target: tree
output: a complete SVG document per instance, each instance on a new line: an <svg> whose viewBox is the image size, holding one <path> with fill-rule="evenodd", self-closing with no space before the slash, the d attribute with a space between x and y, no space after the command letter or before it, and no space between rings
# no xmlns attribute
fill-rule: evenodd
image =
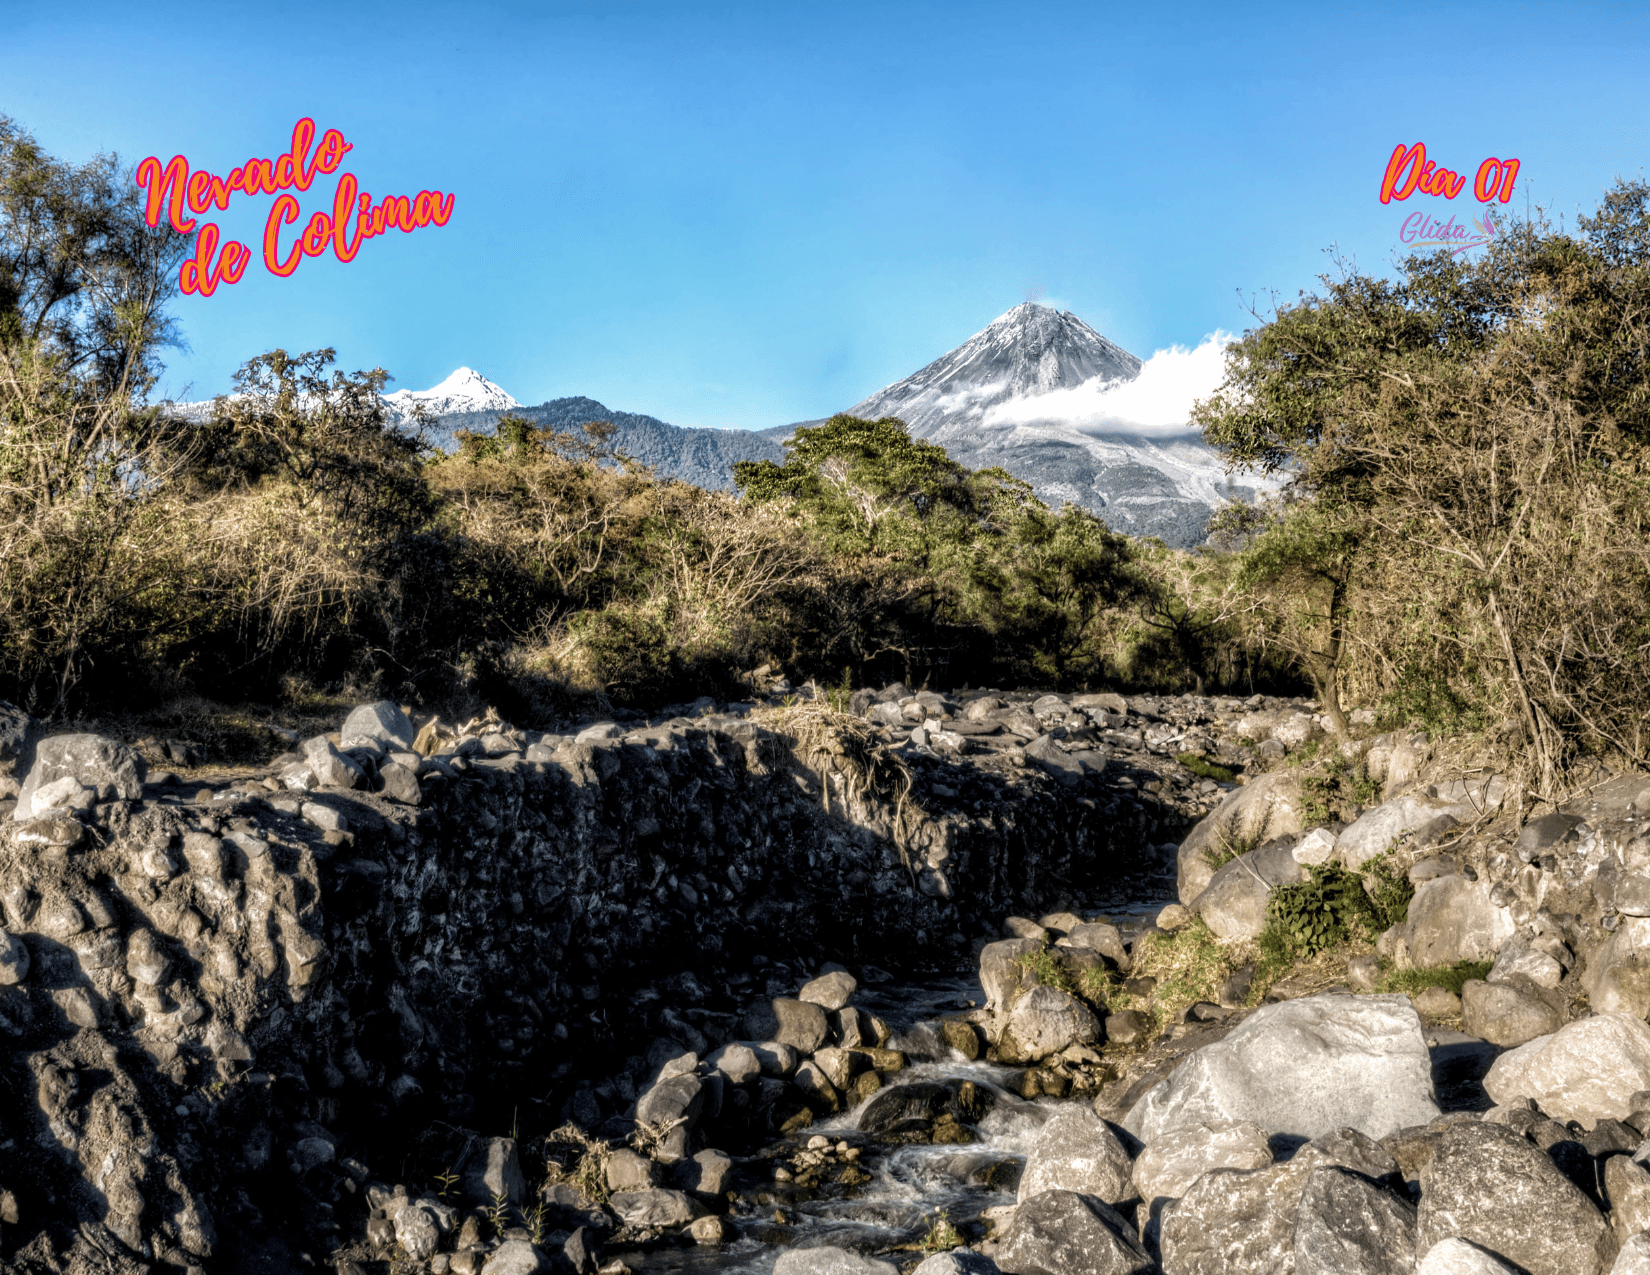
<svg viewBox="0 0 1650 1275"><path fill-rule="evenodd" d="M1650 753L1650 626L1642 600L1650 590L1650 463L1650 185L1623 181L1570 233L1554 230L1539 214L1511 222L1482 258L1469 262L1443 252L1406 259L1395 278L1381 281L1348 270L1248 334L1229 350L1226 383L1193 416L1234 464L1254 463L1290 475L1290 498L1277 521L1245 549L1250 583L1264 586L1276 620L1280 604L1316 618L1316 641L1298 654L1316 680L1353 678L1395 706L1425 702L1467 706L1475 718L1513 714L1531 745L1541 791L1553 794L1561 769L1584 752L1610 749L1642 762Z"/></svg>

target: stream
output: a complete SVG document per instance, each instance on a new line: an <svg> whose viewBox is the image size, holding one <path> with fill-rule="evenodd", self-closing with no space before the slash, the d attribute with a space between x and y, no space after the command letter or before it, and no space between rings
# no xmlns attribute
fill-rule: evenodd
<svg viewBox="0 0 1650 1275"><path fill-rule="evenodd" d="M743 1160L733 1181L741 1196L727 1217L739 1236L719 1247L668 1246L646 1250L612 1246L603 1261L619 1259L639 1275L726 1273L730 1275L769 1275L785 1248L835 1246L905 1264L924 1255L917 1248L941 1214L972 1243L983 1235L982 1211L1015 1204L1017 1185L1036 1132L1067 1100L1042 1097L1027 1101L1006 1088L1021 1068L969 1060L942 1041L939 1020L983 1005L985 997L975 968L953 978L861 986L852 1003L884 1020L895 1033L888 1045L907 1054L908 1064L889 1085L861 1102ZM863 1114L896 1084L966 1082L990 1095L977 1123L962 1123L972 1140L963 1144L889 1144L860 1130ZM831 1185L799 1192L775 1178L774 1170L818 1138L861 1149L857 1163L870 1177L856 1186ZM1164 904L1143 905L1137 895L1104 911L1130 939Z"/></svg>

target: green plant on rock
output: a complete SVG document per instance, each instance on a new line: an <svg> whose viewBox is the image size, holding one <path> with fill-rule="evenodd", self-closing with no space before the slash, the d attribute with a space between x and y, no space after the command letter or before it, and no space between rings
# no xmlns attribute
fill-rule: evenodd
<svg viewBox="0 0 1650 1275"><path fill-rule="evenodd" d="M450 1167L441 1173L436 1175L435 1180L438 1186L438 1198L446 1202L453 1188L459 1180L459 1175Z"/></svg>
<svg viewBox="0 0 1650 1275"><path fill-rule="evenodd" d="M1381 991L1416 995L1432 987L1441 987L1459 996L1466 981L1485 979L1493 962L1464 962L1453 965L1407 969L1389 969L1378 984Z"/></svg>
<svg viewBox="0 0 1650 1275"><path fill-rule="evenodd" d="M1409 905L1416 891L1407 876L1394 870L1390 849L1366 862L1360 870L1370 907L1372 927L1378 932L1407 921Z"/></svg>
<svg viewBox="0 0 1650 1275"><path fill-rule="evenodd" d="M1329 864L1310 867L1308 881L1275 889L1268 903L1268 924L1259 941L1268 958L1284 951L1296 957L1308 957L1348 940L1366 928L1373 911L1360 876Z"/></svg>
<svg viewBox="0 0 1650 1275"><path fill-rule="evenodd" d="M949 1219L947 1209L942 1209L934 1216L920 1245L923 1252L931 1254L951 1250L962 1246L966 1241L958 1229Z"/></svg>
<svg viewBox="0 0 1650 1275"><path fill-rule="evenodd" d="M1261 843L1258 835L1239 835L1227 827L1218 827L1216 831L1216 844L1203 850L1203 858L1208 865L1217 870L1230 862L1255 849Z"/></svg>
<svg viewBox="0 0 1650 1275"><path fill-rule="evenodd" d="M1051 987L1074 996L1079 995L1079 989L1063 966L1045 943L1036 950L1018 957L1016 963L1027 972L1036 985Z"/></svg>
<svg viewBox="0 0 1650 1275"><path fill-rule="evenodd" d="M1235 779L1235 772L1223 766L1211 763L1193 753L1184 753L1177 755L1177 761L1194 774L1207 779L1212 779L1218 782L1229 783Z"/></svg>
<svg viewBox="0 0 1650 1275"><path fill-rule="evenodd" d="M492 1202L486 1209L487 1219L496 1236L501 1236L509 1223L509 1206L506 1196L501 1192L495 1192L492 1197Z"/></svg>

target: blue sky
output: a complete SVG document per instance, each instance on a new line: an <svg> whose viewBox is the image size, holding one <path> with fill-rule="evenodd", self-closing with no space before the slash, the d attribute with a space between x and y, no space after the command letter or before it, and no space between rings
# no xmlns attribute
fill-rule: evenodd
<svg viewBox="0 0 1650 1275"><path fill-rule="evenodd" d="M1650 5L804 4L671 3L218 5L160 14L128 5L0 3L1 105L53 153L78 160L110 148L129 161L178 153L222 176L249 157L281 153L299 116L342 130L354 147L343 164L375 195L437 188L457 195L450 224L369 241L348 266L323 256L278 279L255 257L241 283L176 305L190 350L171 354L164 391L196 398L225 390L237 364L265 349L335 347L345 368L385 366L399 388L424 388L468 364L528 403L577 393L683 425L761 427L826 415L915 370L1026 298L1065 307L1140 356L1250 324L1246 304L1310 287L1334 245L1369 270L1391 265L1403 217L1422 203L1469 217L1471 173L1486 155L1521 159L1518 192L1569 216L1644 163L1650 100L1644 90ZM1416 142L1470 180L1463 198L1380 205L1378 183L1394 144ZM239 196L216 222L257 251L272 196ZM302 199L304 214L330 206L334 179L321 177Z"/></svg>

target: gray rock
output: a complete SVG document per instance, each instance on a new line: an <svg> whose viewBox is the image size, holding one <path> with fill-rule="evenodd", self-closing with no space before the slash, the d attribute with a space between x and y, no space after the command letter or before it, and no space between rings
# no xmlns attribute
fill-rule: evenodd
<svg viewBox="0 0 1650 1275"><path fill-rule="evenodd" d="M664 1228L685 1226L704 1213L703 1207L685 1192L663 1188L647 1188L613 1193L609 1198L608 1205L624 1224L629 1226Z"/></svg>
<svg viewBox="0 0 1650 1275"><path fill-rule="evenodd" d="M602 742L622 738L625 733L623 728L613 722L604 722L591 725L577 732L574 738L575 743L583 743Z"/></svg>
<svg viewBox="0 0 1650 1275"><path fill-rule="evenodd" d="M765 1041L757 1043L741 1042L749 1044L758 1061L764 1075L776 1078L787 1078L794 1073L800 1061L799 1053L791 1046L774 1041Z"/></svg>
<svg viewBox="0 0 1650 1275"><path fill-rule="evenodd" d="M673 1167L671 1180L674 1187L707 1199L720 1199L728 1188L734 1166L732 1159L722 1151L708 1147Z"/></svg>
<svg viewBox="0 0 1650 1275"><path fill-rule="evenodd" d="M70 779L81 787L92 789L103 799L139 800L142 796L142 773L139 759L123 743L94 734L68 734L44 737L35 745L33 762L22 785L12 819L22 823L44 813L49 806L37 806L36 793L61 779Z"/></svg>
<svg viewBox="0 0 1650 1275"><path fill-rule="evenodd" d="M1086 1106L1073 1104L1063 1108L1039 1129L1031 1144L1016 1196L1020 1204L1043 1191L1060 1190L1098 1198L1113 1206L1133 1197L1133 1164L1126 1149L1105 1122Z"/></svg>
<svg viewBox="0 0 1650 1275"><path fill-rule="evenodd" d="M1143 1012L1131 1010L1124 1010L1107 1016L1104 1022L1105 1041L1116 1044L1129 1045L1143 1042L1151 1032L1151 1021Z"/></svg>
<svg viewBox="0 0 1650 1275"><path fill-rule="evenodd" d="M829 1031L829 1022L825 1010L817 1004L786 998L773 998L766 1006L754 1009L745 1016L745 1028L752 1036L768 1039L789 1046L802 1055L810 1055L826 1042Z"/></svg>
<svg viewBox="0 0 1650 1275"><path fill-rule="evenodd" d="M1616 1260L1609 1275L1650 1275L1650 1234L1640 1233L1628 1238L1623 1244Z"/></svg>
<svg viewBox="0 0 1650 1275"><path fill-rule="evenodd" d="M466 1148L459 1169L467 1199L475 1206L487 1206L501 1193L510 1204L522 1204L526 1198L526 1185L520 1168L516 1140L512 1138L474 1139Z"/></svg>
<svg viewBox="0 0 1650 1275"><path fill-rule="evenodd" d="M1296 861L1289 847L1280 846L1245 854L1221 867L1210 880L1208 886L1188 905L1200 915L1217 937L1224 941L1256 938L1265 927L1268 901L1273 890L1279 886L1299 883L1309 879L1307 869Z"/></svg>
<svg viewBox="0 0 1650 1275"><path fill-rule="evenodd" d="M1510 981L1492 983L1480 980L1469 980L1462 986L1461 1009L1464 1030L1501 1047L1515 1047L1558 1030L1564 1020L1557 1009Z"/></svg>
<svg viewBox="0 0 1650 1275"><path fill-rule="evenodd" d="M1441 1242L1428 1251L1415 1268L1416 1275L1523 1275L1490 1253L1466 1240L1452 1237Z"/></svg>
<svg viewBox="0 0 1650 1275"><path fill-rule="evenodd" d="M705 1102L705 1087L699 1077L692 1075L678 1075L657 1083L638 1099L636 1118L639 1125L653 1126L664 1131L656 1152L656 1158L664 1163L672 1163L685 1157L690 1136L697 1123Z"/></svg>
<svg viewBox="0 0 1650 1275"><path fill-rule="evenodd" d="M1012 1010L1000 1044L1004 1051L1028 1061L1037 1061L1061 1051L1074 1044L1092 1044L1101 1038L1101 1024L1092 1011L1069 994L1052 987L1036 986L1021 997Z"/></svg>
<svg viewBox="0 0 1650 1275"><path fill-rule="evenodd" d="M1439 1114L1431 1080L1431 1062L1419 1018L1407 997L1395 995L1361 997L1325 994L1261 1007L1222 1040L1193 1052L1167 1079L1136 1102L1123 1125L1149 1145L1169 1129L1250 1120L1273 1132L1315 1137L1348 1126L1377 1138L1402 1127L1425 1124Z"/></svg>
<svg viewBox="0 0 1650 1275"><path fill-rule="evenodd" d="M489 1255L480 1269L480 1275L541 1275L553 1269L549 1257L528 1240L516 1239L506 1241Z"/></svg>
<svg viewBox="0 0 1650 1275"><path fill-rule="evenodd" d="M21 939L0 928L0 986L17 985L27 977L30 967L30 956L28 948Z"/></svg>
<svg viewBox="0 0 1650 1275"><path fill-rule="evenodd" d="M857 988L857 982L852 975L844 971L832 971L817 978L804 985L798 995L800 1001L817 1005L828 1011L840 1010L848 1004Z"/></svg>
<svg viewBox="0 0 1650 1275"><path fill-rule="evenodd" d="M1288 771L1278 771L1263 776L1228 793L1215 810L1198 823L1177 851L1178 901L1188 906L1207 886L1216 871L1205 858L1205 851L1219 851L1228 846L1253 846L1287 834L1298 834L1303 829L1302 816L1303 794L1298 778Z"/></svg>
<svg viewBox="0 0 1650 1275"><path fill-rule="evenodd" d="M1385 802L1368 811L1341 832L1336 841L1335 858L1349 868L1357 868L1406 838L1416 844L1424 844L1455 824L1475 817L1471 805L1465 802L1453 803L1415 794L1408 794Z"/></svg>
<svg viewBox="0 0 1650 1275"><path fill-rule="evenodd" d="M422 799L422 791L414 771L399 763L391 761L384 764L379 771L381 791L386 798L408 805L419 805Z"/></svg>
<svg viewBox="0 0 1650 1275"><path fill-rule="evenodd" d="M606 1183L610 1192L630 1192L644 1190L658 1185L658 1167L654 1161L627 1148L621 1147L611 1152L607 1160L605 1172Z"/></svg>
<svg viewBox="0 0 1650 1275"><path fill-rule="evenodd" d="M914 1268L910 1275L998 1275L1001 1269L992 1259L968 1249L957 1249L946 1252L934 1254L926 1258Z"/></svg>
<svg viewBox="0 0 1650 1275"><path fill-rule="evenodd" d="M1530 1140L1502 1125L1470 1121L1446 1129L1434 1140L1431 1159L1421 1171L1421 1198L1418 1213L1417 1252L1423 1254L1450 1236L1468 1239L1534 1275L1602 1275L1614 1254L1615 1246L1608 1224L1595 1206Z"/></svg>
<svg viewBox="0 0 1650 1275"><path fill-rule="evenodd" d="M1549 989L1556 988L1564 977L1564 966L1550 954L1532 946L1515 935L1504 943L1486 979L1490 984L1507 982L1518 976L1526 977L1541 987Z"/></svg>
<svg viewBox="0 0 1650 1275"><path fill-rule="evenodd" d="M1398 959L1401 966L1419 968L1493 959L1516 930L1508 908L1496 906L1491 898L1493 886L1487 877L1471 882L1461 875L1447 875L1421 883L1409 906L1408 919L1402 930L1406 953Z"/></svg>
<svg viewBox="0 0 1650 1275"><path fill-rule="evenodd" d="M346 749L361 744L374 744L385 750L397 747L406 750L412 749L417 736L416 730L404 712L393 701L383 700L357 707L346 718L340 730L341 746Z"/></svg>
<svg viewBox="0 0 1650 1275"><path fill-rule="evenodd" d="M1205 1173L1219 1168L1252 1171L1268 1167L1274 1162L1268 1132L1255 1122L1243 1121L1219 1124L1197 1124L1169 1130L1144 1147L1133 1163L1132 1180L1137 1195L1149 1205L1160 1200L1179 1198Z"/></svg>
<svg viewBox="0 0 1650 1275"><path fill-rule="evenodd" d="M367 778L364 770L354 759L344 756L326 737L315 737L305 742L305 766L313 775L318 786L354 789L367 787Z"/></svg>
<svg viewBox="0 0 1650 1275"><path fill-rule="evenodd" d="M1049 735L1043 735L1025 745L1025 757L1034 762L1064 786L1073 787L1082 784L1085 774L1083 761L1061 749Z"/></svg>
<svg viewBox="0 0 1650 1275"><path fill-rule="evenodd" d="M706 1060L707 1065L721 1072L732 1084L744 1084L757 1078L762 1072L762 1065L754 1049L742 1043L736 1042L724 1046L712 1053Z"/></svg>
<svg viewBox="0 0 1650 1275"><path fill-rule="evenodd" d="M1105 1203L1094 1197L1061 1190L1043 1191L1020 1204L994 1258L1000 1270L1011 1275L1147 1275L1157 1268L1137 1239L1131 1223Z"/></svg>
<svg viewBox="0 0 1650 1275"><path fill-rule="evenodd" d="M1103 923L1084 923L1071 928L1065 937L1065 944L1074 947L1094 949L1099 952L1120 968L1128 968L1129 960L1120 932L1116 926Z"/></svg>
<svg viewBox="0 0 1650 1275"><path fill-rule="evenodd" d="M1612 1155L1603 1161L1603 1179L1606 1197L1610 1207L1610 1221L1619 1241L1625 1242L1630 1236L1650 1231L1650 1170L1628 1155Z"/></svg>
<svg viewBox="0 0 1650 1275"><path fill-rule="evenodd" d="M1340 1167L1324 1166L1312 1171L1297 1208L1294 1238L1294 1275L1410 1275L1414 1271L1415 1207L1361 1175Z"/></svg>
<svg viewBox="0 0 1650 1275"><path fill-rule="evenodd" d="M803 1249L788 1249L780 1255L773 1267L773 1275L899 1275L898 1267L891 1263L866 1257L848 1250L834 1247L823 1246Z"/></svg>
<svg viewBox="0 0 1650 1275"><path fill-rule="evenodd" d="M1164 1206L1158 1220L1163 1268L1174 1275L1288 1275L1292 1271L1295 1212L1308 1172L1285 1163L1254 1172L1219 1169L1200 1176L1179 1199Z"/></svg>
<svg viewBox="0 0 1650 1275"><path fill-rule="evenodd" d="M393 1215L393 1223L397 1242L410 1258L419 1261L426 1260L434 1254L440 1242L440 1231L432 1214L416 1202L409 1202L402 1205Z"/></svg>
<svg viewBox="0 0 1650 1275"><path fill-rule="evenodd" d="M1530 863L1550 848L1574 838L1574 830L1582 821L1580 817L1561 813L1554 813L1530 821L1522 829L1515 845L1515 852L1523 863Z"/></svg>
<svg viewBox="0 0 1650 1275"><path fill-rule="evenodd" d="M1031 981L1026 969L1020 962L1022 958L1038 951L1042 945L1039 940L1027 938L1012 938L988 944L981 951L979 961L980 980L987 997L985 1008L990 1012L999 1013L1005 1011L1015 993Z"/></svg>
<svg viewBox="0 0 1650 1275"><path fill-rule="evenodd" d="M1650 1025L1622 1014L1604 1014L1571 1022L1549 1037L1539 1037L1500 1056L1483 1080L1485 1091L1499 1105L1521 1098L1533 1099L1548 1116L1560 1121L1577 1120L1590 1129L1600 1118L1625 1119L1632 1113L1632 1095L1650 1087Z"/></svg>

